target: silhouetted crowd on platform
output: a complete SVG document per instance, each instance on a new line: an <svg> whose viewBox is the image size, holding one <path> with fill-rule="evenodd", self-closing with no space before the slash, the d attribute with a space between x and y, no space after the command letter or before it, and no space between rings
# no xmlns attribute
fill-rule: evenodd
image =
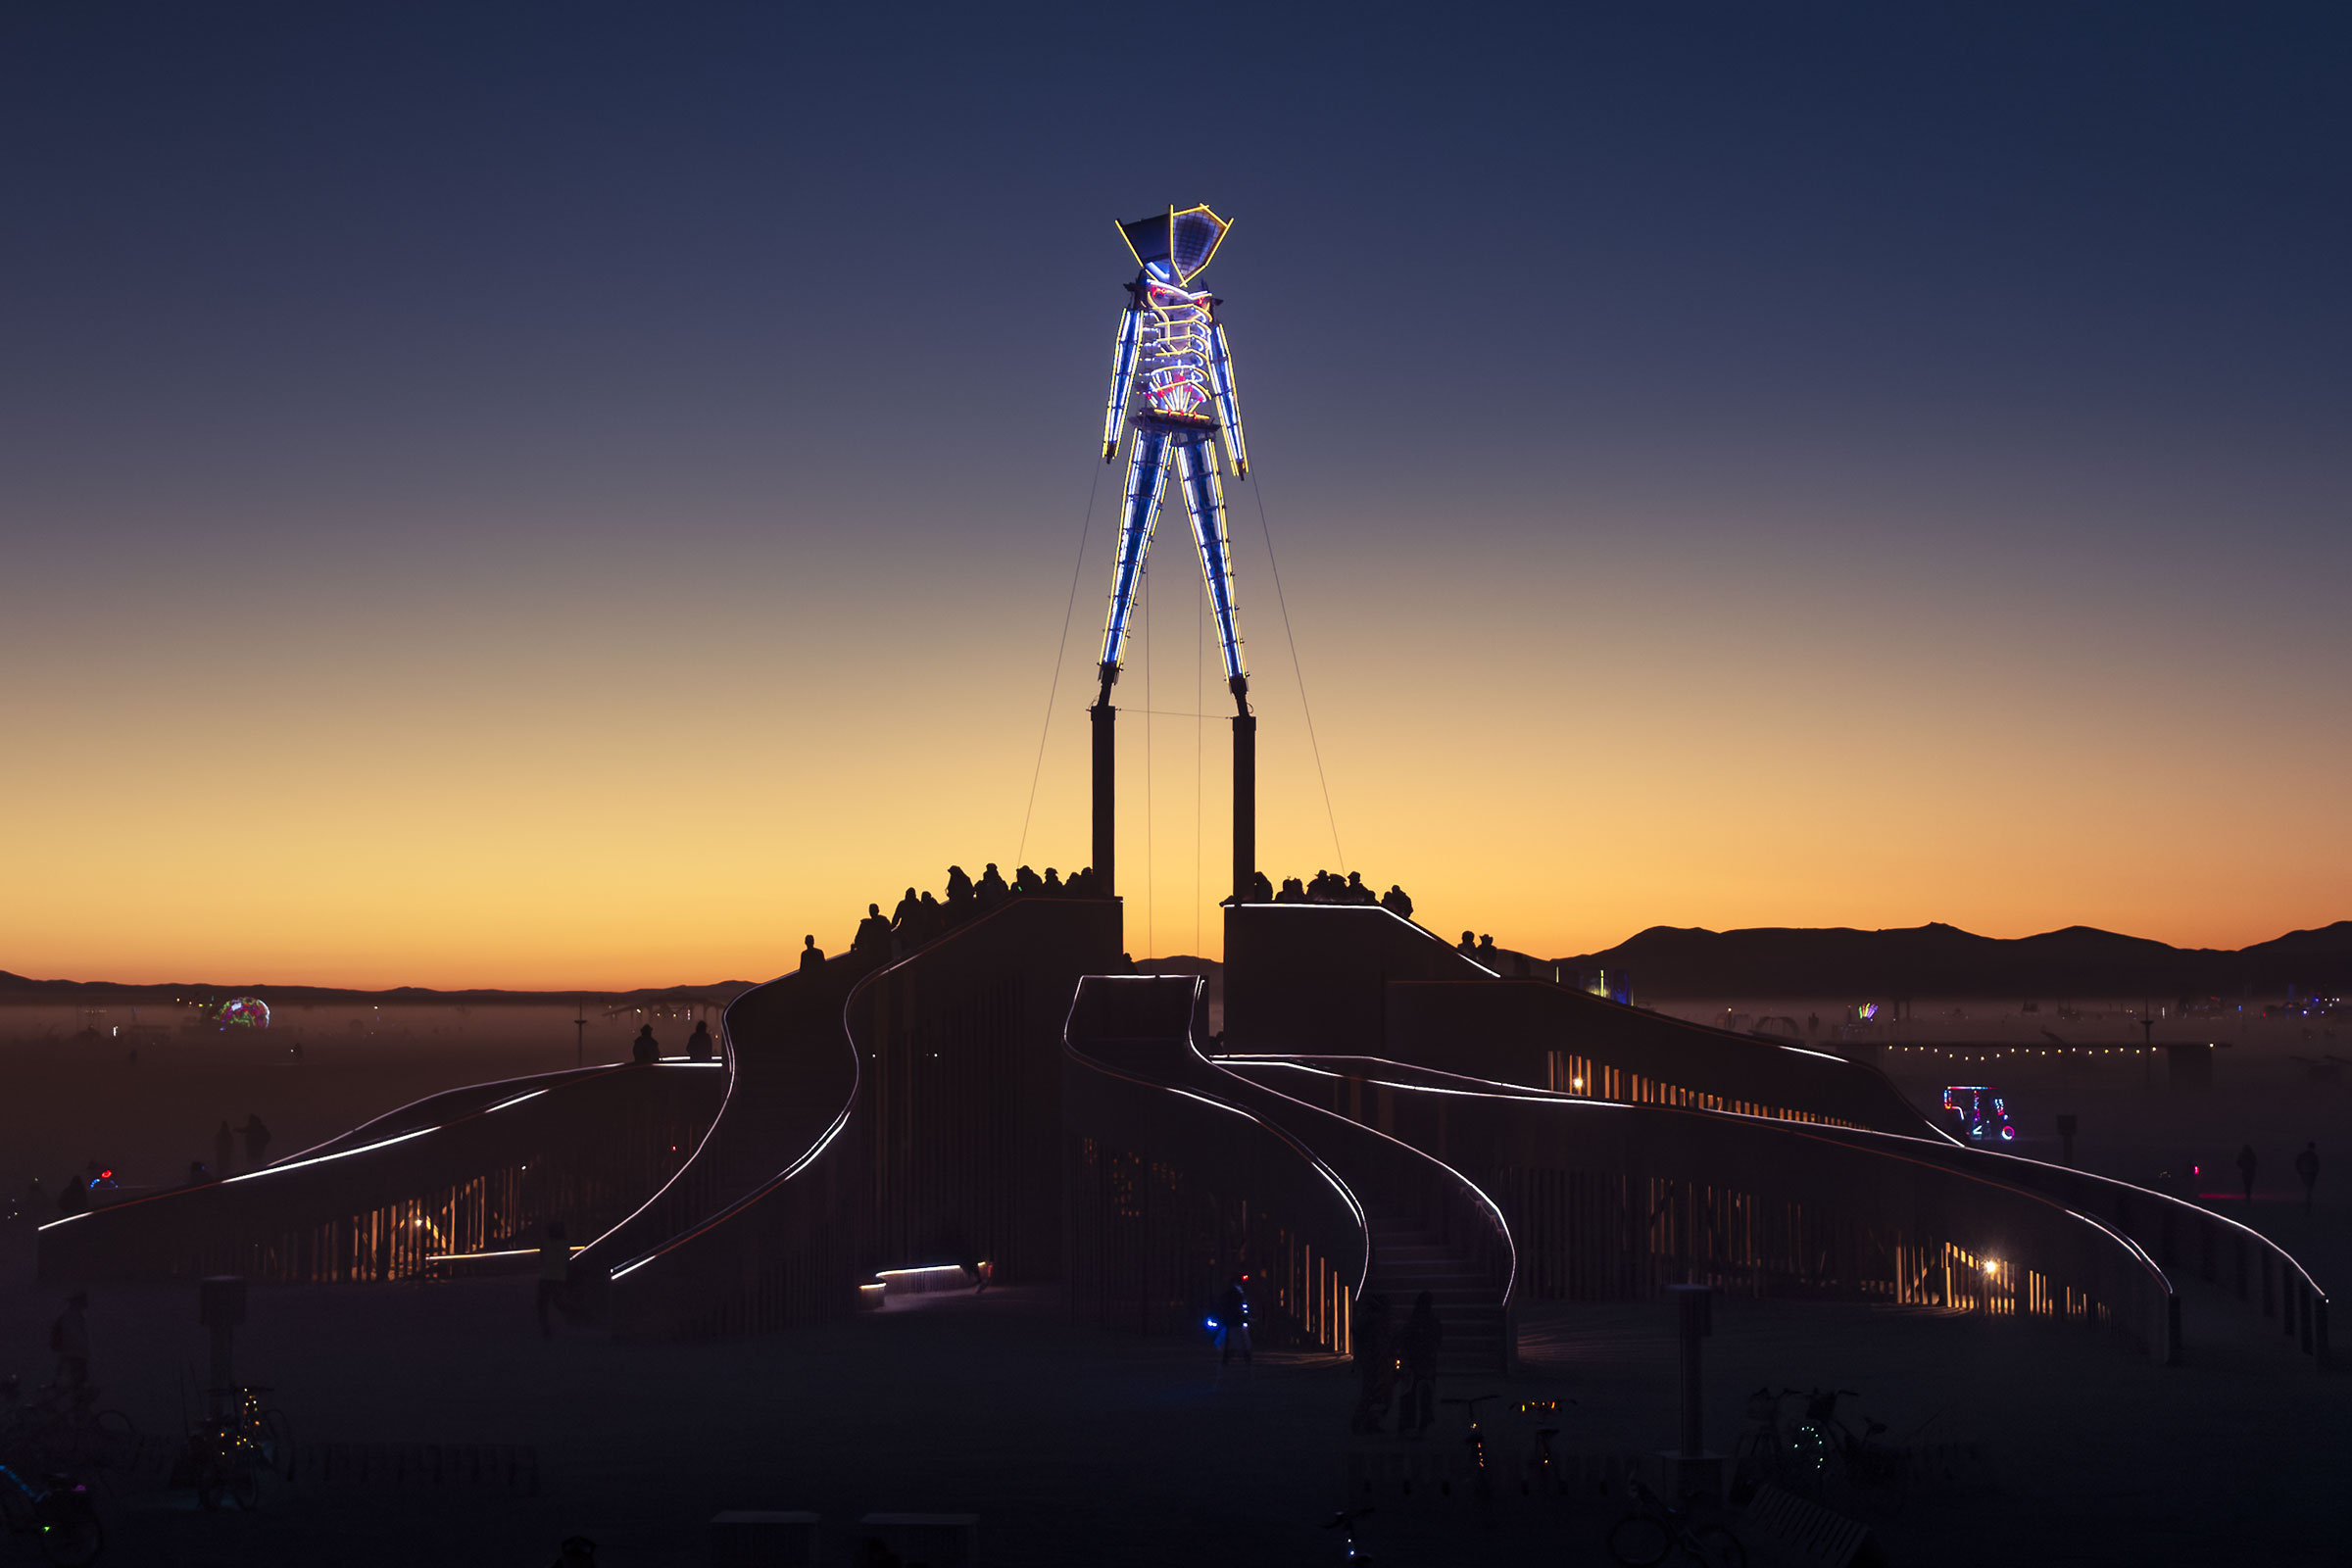
<svg viewBox="0 0 2352 1568"><path fill-rule="evenodd" d="M1350 872L1344 877L1320 868L1311 879L1286 878L1278 891L1271 887L1262 873L1258 873L1250 902L1350 906L1379 906L1408 920L1413 913L1413 900L1395 883L1385 894L1376 894L1362 881L1360 872Z"/></svg>
<svg viewBox="0 0 2352 1568"><path fill-rule="evenodd" d="M853 938L852 952L889 952L894 957L913 950L1016 897L1094 898L1104 896L1091 865L1063 879L1055 867L1048 867L1042 875L1024 863L1008 882L995 862L988 862L976 880L956 864L947 868L945 898L908 886L887 917L877 904L870 904ZM801 966L808 969L824 960L811 936L806 938Z"/></svg>
<svg viewBox="0 0 2352 1568"><path fill-rule="evenodd" d="M976 880L957 865L948 866L944 897L909 886L886 916L878 903L870 904L854 934L850 951L902 956L1012 899L1027 897L1091 899L1110 896L1090 865L1064 878L1051 865L1041 875L1024 863L1008 881L991 861ZM1356 872L1344 877L1320 868L1311 879L1286 878L1278 891L1263 872L1255 873L1247 903L1378 906L1409 920L1414 910L1411 897L1395 884L1384 894L1375 894ZM825 962L825 954L809 934L805 937L799 967L811 970Z"/></svg>

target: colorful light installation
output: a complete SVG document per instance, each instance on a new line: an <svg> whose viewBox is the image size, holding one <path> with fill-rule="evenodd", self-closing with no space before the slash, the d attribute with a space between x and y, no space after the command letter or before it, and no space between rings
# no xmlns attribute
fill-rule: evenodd
<svg viewBox="0 0 2352 1568"><path fill-rule="evenodd" d="M1236 620L1233 577L1216 437L1220 430L1237 478L1248 478L1248 461L1228 342L1214 312L1221 301L1187 285L1213 258L1231 224L1203 205L1117 225L1140 267L1114 346L1113 369L1102 433L1102 460L1111 462L1130 423L1134 430L1100 673L1105 700L1121 666L1133 601L1170 470L1175 471L1190 516L1218 631L1224 669L1239 709L1247 714L1247 674Z"/></svg>

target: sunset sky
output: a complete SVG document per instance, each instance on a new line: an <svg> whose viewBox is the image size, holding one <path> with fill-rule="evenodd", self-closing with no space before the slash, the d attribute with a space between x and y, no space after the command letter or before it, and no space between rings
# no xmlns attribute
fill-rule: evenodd
<svg viewBox="0 0 2352 1568"><path fill-rule="evenodd" d="M1237 224L1203 282L1224 297L1255 476L1231 487L1243 629L1262 724L1260 861L1274 877L1342 866L1409 889L1426 923L1548 956L1593 950L1649 925L1956 925L2001 937L2081 923L2227 948L2352 915L2352 26L2339 7L2193 8L1627 7L1616 23L1515 8L1044 8L90 6L10 7L0 28L0 969L53 977L599 988L766 976L950 863L1084 860L1086 709L1107 584L1116 473L1097 461L1102 399L1129 261L1112 221L1205 200ZM1214 952L1228 828L1226 726L1125 720L1121 872L1134 953ZM1164 518L1123 705L1223 713L1186 530ZM1076 561L1078 589L1026 844L1021 835ZM1298 662L1268 572L1263 502Z"/></svg>

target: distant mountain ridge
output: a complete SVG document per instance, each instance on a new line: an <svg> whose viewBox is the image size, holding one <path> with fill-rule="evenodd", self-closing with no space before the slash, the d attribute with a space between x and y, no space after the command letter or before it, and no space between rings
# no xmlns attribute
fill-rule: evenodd
<svg viewBox="0 0 2352 1568"><path fill-rule="evenodd" d="M2236 950L2183 949L2082 925L2017 939L1988 939L1937 921L1912 929L1754 928L1727 931L1656 926L1603 952L1556 960L1564 967L1627 969L1638 997L1850 997L1856 1000L1954 996L2142 998L2170 1002L2185 996L2282 996L2288 987L2333 994L2352 989L2352 919Z"/></svg>

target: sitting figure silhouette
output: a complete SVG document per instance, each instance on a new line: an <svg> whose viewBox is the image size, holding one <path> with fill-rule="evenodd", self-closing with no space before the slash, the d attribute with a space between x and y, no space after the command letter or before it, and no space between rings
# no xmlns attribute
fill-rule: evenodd
<svg viewBox="0 0 2352 1568"><path fill-rule="evenodd" d="M820 969L825 961L825 954L815 946L813 934L805 935L805 946L800 957L800 971L805 972Z"/></svg>
<svg viewBox="0 0 2352 1568"><path fill-rule="evenodd" d="M995 862L988 862L976 886L976 897L980 907L984 909L994 906L1009 895L1009 888L1001 874Z"/></svg>
<svg viewBox="0 0 2352 1568"><path fill-rule="evenodd" d="M1049 866L1046 870L1042 886L1040 891L1049 896L1063 896L1067 891L1065 885L1061 882L1054 867Z"/></svg>
<svg viewBox="0 0 2352 1568"><path fill-rule="evenodd" d="M1411 919L1414 907L1411 898L1397 885L1393 885L1379 900L1381 906L1405 919Z"/></svg>
<svg viewBox="0 0 2352 1568"><path fill-rule="evenodd" d="M867 916L859 923L853 940L853 952L865 952L887 948L891 932L890 921L882 916L877 904L869 903Z"/></svg>
<svg viewBox="0 0 2352 1568"><path fill-rule="evenodd" d="M1476 957L1477 946L1474 934L1471 930L1463 930L1456 950L1465 956Z"/></svg>

